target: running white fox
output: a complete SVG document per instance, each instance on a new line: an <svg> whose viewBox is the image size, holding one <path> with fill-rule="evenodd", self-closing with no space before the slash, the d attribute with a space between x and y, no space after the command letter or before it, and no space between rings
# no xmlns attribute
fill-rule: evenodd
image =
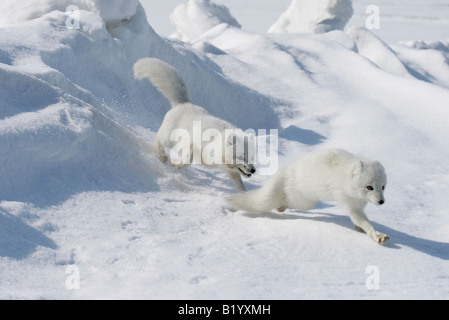
<svg viewBox="0 0 449 320"><path fill-rule="evenodd" d="M248 152L248 144L254 143L254 137L246 134L241 130L232 130L233 134L226 134L231 129L236 129L233 125L209 114L206 110L199 106L192 104L185 83L176 69L170 65L158 59L150 58L145 58L136 62L134 66L134 75L137 80L146 78L170 101L172 108L165 116L154 141L154 149L159 159L165 164L168 160L164 147L172 149L178 143L177 139L172 139L172 134L180 130L187 133L190 137L187 150L182 149L181 161L171 162L179 168L192 164L194 155L198 154L202 156L198 162L205 166L218 167L228 172L229 176L239 191L246 191L240 175L248 177L255 173L254 160L254 154ZM208 146L208 150L218 150L221 152L203 152L205 147L200 141L194 141L194 125L199 123L201 127L200 138L206 131L211 142ZM212 159L210 154L214 154L214 158Z"/></svg>
<svg viewBox="0 0 449 320"><path fill-rule="evenodd" d="M387 235L377 232L368 220L364 212L364 208L369 201L377 206L384 204L385 200L383 195L387 182L386 173L381 163L356 156L340 149L332 149L306 155L286 166L274 175L259 189L238 194L228 197L228 201L233 207L252 212L262 212L277 209L282 212L289 208L304 210L314 209L318 201L337 201L348 213L357 230L366 232L375 241L382 244L389 239Z"/></svg>

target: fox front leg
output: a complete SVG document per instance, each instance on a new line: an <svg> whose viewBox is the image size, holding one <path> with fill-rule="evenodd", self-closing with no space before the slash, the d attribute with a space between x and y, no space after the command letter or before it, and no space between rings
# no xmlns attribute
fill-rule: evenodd
<svg viewBox="0 0 449 320"><path fill-rule="evenodd" d="M390 238L386 235L377 231L371 224L366 217L366 216L363 211L361 212L357 212L350 214L351 219L353 222L355 226L356 230L363 232L364 232L369 236L376 242L380 244L385 244L389 239Z"/></svg>
<svg viewBox="0 0 449 320"><path fill-rule="evenodd" d="M390 238L385 234L378 232L372 225L368 220L363 210L365 205L365 203L357 205L348 205L344 201L342 204L347 210L351 219L355 226L356 230L361 231L359 232L364 232L371 238L376 242L380 244L385 244Z"/></svg>
<svg viewBox="0 0 449 320"><path fill-rule="evenodd" d="M241 175L237 172L229 172L228 174L231 180L234 184L239 192L243 192L248 190L245 187L241 178Z"/></svg>

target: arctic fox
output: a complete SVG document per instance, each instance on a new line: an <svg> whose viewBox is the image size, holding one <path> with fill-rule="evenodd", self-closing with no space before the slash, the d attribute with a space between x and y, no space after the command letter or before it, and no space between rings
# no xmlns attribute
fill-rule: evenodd
<svg viewBox="0 0 449 320"><path fill-rule="evenodd" d="M171 163L179 168L192 164L195 160L194 155L200 155L196 157L197 163L207 166L220 168L227 172L239 192L246 190L240 175L248 177L255 173L254 160L254 154L248 153L248 144L254 143L254 136L245 134L242 130L236 128L228 122L210 115L206 110L199 106L192 104L185 83L176 69L170 65L158 59L150 58L145 58L136 62L134 66L134 75L136 79L148 78L151 83L170 101L172 108L165 116L154 141L154 149L159 159L164 163L168 162L168 157L165 152L165 147L172 149L179 143L178 137L172 135L177 132L184 132L187 136L187 148L182 148L181 157L175 161L171 157ZM203 135L207 135L208 140L213 142L203 147L202 139ZM229 135L229 131L234 132Z"/></svg>
<svg viewBox="0 0 449 320"><path fill-rule="evenodd" d="M319 200L326 201L337 201L348 213L357 230L366 232L374 241L383 244L389 239L387 235L377 232L368 220L364 212L364 208L368 201L378 206L384 204L385 200L383 194L387 181L385 170L380 162L362 158L340 149L331 149L309 154L289 164L280 170L274 175L259 189L238 194L228 197L228 201L233 207L252 212L261 212L276 209L282 212L289 208L304 210L309 210L314 208Z"/></svg>

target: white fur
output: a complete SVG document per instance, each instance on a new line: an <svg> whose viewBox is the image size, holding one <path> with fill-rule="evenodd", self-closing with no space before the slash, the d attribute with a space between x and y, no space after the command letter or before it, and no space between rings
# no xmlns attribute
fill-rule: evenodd
<svg viewBox="0 0 449 320"><path fill-rule="evenodd" d="M387 182L384 167L377 161L373 161L356 156L339 149L331 149L307 155L291 163L283 168L274 175L259 189L230 196L228 200L231 205L239 209L254 212L261 212L276 209L283 211L288 208L303 210L309 210L314 208L318 201L337 201L348 213L357 230L366 232L373 240L379 243L384 243L389 239L387 235L377 232L368 220L364 212L367 201L379 206L385 202L383 191Z"/></svg>
<svg viewBox="0 0 449 320"><path fill-rule="evenodd" d="M246 189L239 174L243 174L248 177L256 171L249 158L243 163L236 159L243 159L244 151L237 147L234 153L234 144L240 143L244 144L245 136L240 129L241 134L226 136L225 129L236 129L232 124L211 115L204 109L191 103L188 91L184 82L177 70L168 64L160 60L152 58L145 58L136 62L134 66L134 74L137 79L148 78L153 85L170 101L172 108L165 116L154 141L154 149L160 160L165 163L168 159L164 148L172 148L178 143L169 137L179 129L185 130L192 138L188 147L188 152L182 152L180 161L185 165L175 165L179 168L192 163L194 154L202 155L200 161L201 165L220 168L228 172L229 176L239 191L245 191ZM210 144L194 143L194 122L201 123L201 135L208 129L213 129L214 134L209 138ZM220 149L222 158L218 161L214 161L208 152L202 152L205 146L215 150Z"/></svg>

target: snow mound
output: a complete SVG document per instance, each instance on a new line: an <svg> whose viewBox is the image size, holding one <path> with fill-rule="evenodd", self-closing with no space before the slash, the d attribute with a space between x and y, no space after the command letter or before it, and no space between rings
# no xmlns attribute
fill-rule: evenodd
<svg viewBox="0 0 449 320"><path fill-rule="evenodd" d="M401 76L411 78L412 76L406 66L392 49L384 42L370 31L365 28L357 27L350 27L346 32L354 41L357 47L358 53L371 61L385 71Z"/></svg>
<svg viewBox="0 0 449 320"><path fill-rule="evenodd" d="M1 156L2 170L0 191L4 199L12 199L22 202L32 203L38 206L46 206L60 203L72 195L80 192L101 190L135 192L158 190L155 178L162 176L159 169L153 165L154 159L150 156L151 146L146 142L94 109L72 98L68 98L39 110L21 113L15 116L0 120L0 144L3 151L7 153L7 158ZM37 90L40 86L36 86L30 90Z"/></svg>
<svg viewBox="0 0 449 320"><path fill-rule="evenodd" d="M31 2L25 1L4 0L0 4L0 27L10 25L18 24L41 17L55 10L62 11L69 11L77 8L81 10L89 11L97 13L106 23L116 23L124 20L128 20L136 14L139 2L138 0L39 0Z"/></svg>
<svg viewBox="0 0 449 320"><path fill-rule="evenodd" d="M405 42L400 42L400 45L393 46L399 57L419 74L423 79L449 89L449 41L407 41Z"/></svg>
<svg viewBox="0 0 449 320"><path fill-rule="evenodd" d="M268 33L321 33L328 32L332 30L343 30L353 13L352 0L293 0L289 7L269 29Z"/></svg>
<svg viewBox="0 0 449 320"><path fill-rule="evenodd" d="M229 9L223 5L218 5L209 0L188 0L187 2L177 6L170 16L171 21L176 27L177 32L171 37L180 39L185 42L192 41L199 37L200 35L218 25L224 23L238 28L242 28L237 21L230 13Z"/></svg>
<svg viewBox="0 0 449 320"><path fill-rule="evenodd" d="M369 60L381 69L392 74L407 78L413 78L438 85L445 88L449 88L449 42L445 41L403 41L398 45L390 46L369 30L359 27L350 27L344 32L355 42L357 53Z"/></svg>
<svg viewBox="0 0 449 320"><path fill-rule="evenodd" d="M137 11L139 0L90 0L93 4L94 11L98 12L103 19L106 23L115 23L131 19L131 17L135 15Z"/></svg>

